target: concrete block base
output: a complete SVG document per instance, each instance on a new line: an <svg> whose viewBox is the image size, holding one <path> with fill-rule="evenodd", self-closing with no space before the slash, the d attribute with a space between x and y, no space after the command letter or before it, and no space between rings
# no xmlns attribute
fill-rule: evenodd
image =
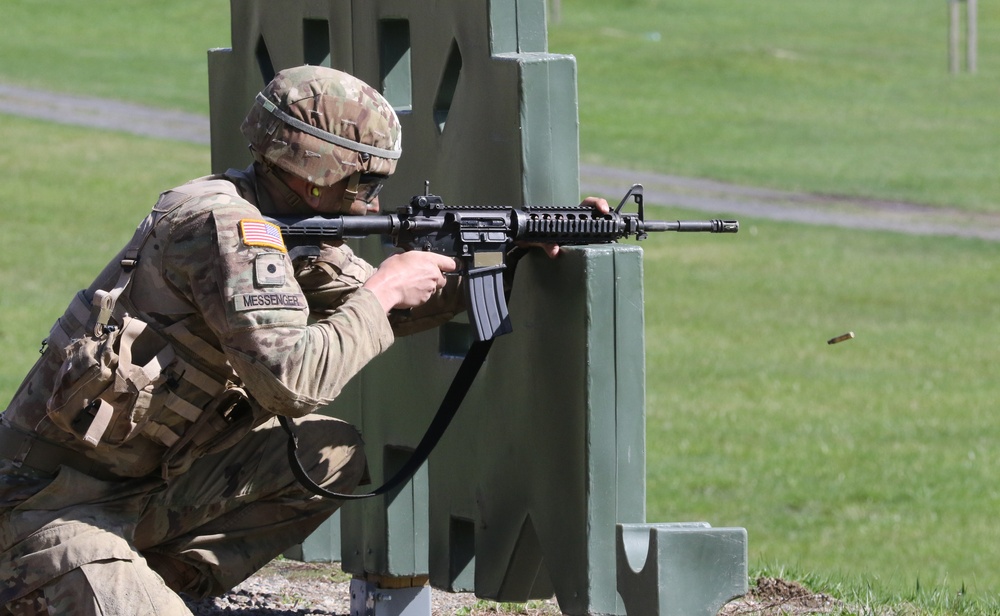
<svg viewBox="0 0 1000 616"><path fill-rule="evenodd" d="M725 603L748 592L747 534L744 528L712 528L708 523L686 523L682 524L617 524L617 582L619 594L629 616L714 616Z"/></svg>
<svg viewBox="0 0 1000 616"><path fill-rule="evenodd" d="M395 588L382 588L379 583L358 578L353 578L350 586L351 598L351 616L429 616L431 612L431 587L425 584L420 586Z"/></svg>

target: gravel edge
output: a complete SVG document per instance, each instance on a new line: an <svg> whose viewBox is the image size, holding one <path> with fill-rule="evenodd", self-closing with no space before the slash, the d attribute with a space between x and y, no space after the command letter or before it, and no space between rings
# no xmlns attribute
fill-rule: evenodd
<svg viewBox="0 0 1000 616"><path fill-rule="evenodd" d="M225 614L237 614L244 616L350 616L350 575L343 572L338 563L307 563L280 558L274 561L224 595L201 600L187 600L188 608L197 616L215 616ZM503 605L480 599L471 593L451 593L431 587L431 616L442 616L460 614L471 616L503 613L536 616L561 614L555 599L534 601L524 605Z"/></svg>

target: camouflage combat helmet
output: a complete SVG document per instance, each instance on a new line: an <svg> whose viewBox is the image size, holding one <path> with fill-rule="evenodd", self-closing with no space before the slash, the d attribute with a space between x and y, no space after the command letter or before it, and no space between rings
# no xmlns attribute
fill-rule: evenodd
<svg viewBox="0 0 1000 616"><path fill-rule="evenodd" d="M327 187L355 174L392 175L401 153L401 131L398 118L392 107L378 91L351 75L327 67L302 66L281 71L258 95L240 129L252 147L256 159L276 166L316 186Z"/></svg>

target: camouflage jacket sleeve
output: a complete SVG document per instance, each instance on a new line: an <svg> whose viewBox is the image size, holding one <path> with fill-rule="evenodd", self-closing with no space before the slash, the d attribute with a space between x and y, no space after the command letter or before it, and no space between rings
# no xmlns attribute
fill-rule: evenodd
<svg viewBox="0 0 1000 616"><path fill-rule="evenodd" d="M445 287L432 296L429 301L420 306L409 310L390 313L389 317L393 332L397 336L406 336L439 326L448 321L465 309L462 292L463 286L460 278L455 276L449 276Z"/></svg>
<svg viewBox="0 0 1000 616"><path fill-rule="evenodd" d="M395 339L385 314L375 296L364 288L356 289L322 311L321 317L310 324L308 301L281 240L253 206L235 197L216 195L209 206L183 207L167 219L170 228L162 259L162 273L166 281L196 307L250 394L267 410L280 415L301 416L333 400L350 378Z"/></svg>
<svg viewBox="0 0 1000 616"><path fill-rule="evenodd" d="M319 318L331 315L356 291L361 288L376 269L359 257L345 244L340 242L333 244L321 244L319 256L294 260L295 276L305 294L312 316Z"/></svg>
<svg viewBox="0 0 1000 616"><path fill-rule="evenodd" d="M331 314L377 270L359 257L343 242L335 244L322 244L320 256L309 260L296 261L296 276L305 294L312 314L317 318ZM405 336L438 326L448 321L465 309L461 289L461 281L456 277L449 277L447 285L422 306L406 311L394 311L388 316L395 336Z"/></svg>

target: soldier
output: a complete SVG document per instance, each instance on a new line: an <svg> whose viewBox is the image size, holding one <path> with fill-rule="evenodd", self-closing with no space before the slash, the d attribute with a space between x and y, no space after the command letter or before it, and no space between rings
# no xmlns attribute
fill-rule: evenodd
<svg viewBox="0 0 1000 616"><path fill-rule="evenodd" d="M278 415L297 418L301 462L315 482L337 492L351 492L367 475L362 443L355 428L337 419L310 413L332 401L351 377L392 343L395 336L439 325L462 309L453 258L417 251L392 255L374 269L344 245L325 245L319 257L291 260L278 231L261 216L320 213L361 215L377 211L380 183L394 172L401 150L400 124L390 104L372 87L338 70L305 66L281 71L257 97L241 128L255 159L249 168L198 179L163 193L130 242L87 289L79 292L52 328L44 352L0 418L0 604L14 614L190 614L178 592L197 598L226 592L292 545L302 542L341 502L315 497L296 482L286 458L285 435L275 422ZM587 201L605 211L604 200Z"/></svg>

